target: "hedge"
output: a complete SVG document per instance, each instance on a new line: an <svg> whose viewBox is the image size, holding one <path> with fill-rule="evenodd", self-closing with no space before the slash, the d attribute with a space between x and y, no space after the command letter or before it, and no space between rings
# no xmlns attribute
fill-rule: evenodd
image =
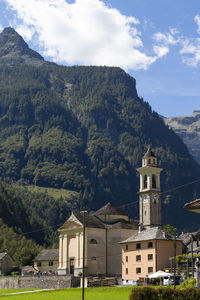
<svg viewBox="0 0 200 300"><path fill-rule="evenodd" d="M191 288L185 289L177 289L161 287L159 288L146 287L142 287L140 288L135 288L133 289L131 294L129 300L162 300L160 299L167 300L199 300L200 298L200 289Z"/></svg>

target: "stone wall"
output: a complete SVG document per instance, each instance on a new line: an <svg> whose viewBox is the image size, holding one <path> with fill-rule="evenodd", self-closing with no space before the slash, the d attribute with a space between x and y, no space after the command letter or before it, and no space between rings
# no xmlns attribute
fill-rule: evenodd
<svg viewBox="0 0 200 300"><path fill-rule="evenodd" d="M0 276L0 289L20 289L20 288L24 289L28 288L49 289L57 289L70 288L71 286L71 276L39 276L41 277L33 276L27 276L21 277L23 276Z"/></svg>

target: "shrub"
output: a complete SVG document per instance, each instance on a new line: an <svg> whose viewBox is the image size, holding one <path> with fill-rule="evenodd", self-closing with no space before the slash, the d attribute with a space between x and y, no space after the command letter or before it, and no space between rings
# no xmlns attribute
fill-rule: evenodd
<svg viewBox="0 0 200 300"><path fill-rule="evenodd" d="M188 277L188 278L183 281L183 282L178 288L182 289L183 288L194 288L196 285L196 279L192 277Z"/></svg>
<svg viewBox="0 0 200 300"><path fill-rule="evenodd" d="M140 288L135 288L133 289L129 299L130 300L157 300L165 299L170 300L199 300L200 298L200 290L194 288L184 289L176 289L163 287L157 288L146 287L142 287Z"/></svg>
<svg viewBox="0 0 200 300"><path fill-rule="evenodd" d="M11 272L12 277L13 276L18 275L20 275L20 272L18 271L14 271L16 272Z"/></svg>

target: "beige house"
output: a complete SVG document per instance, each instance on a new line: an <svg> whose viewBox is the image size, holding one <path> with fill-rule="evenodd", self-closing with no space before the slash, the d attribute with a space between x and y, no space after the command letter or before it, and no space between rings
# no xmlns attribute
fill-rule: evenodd
<svg viewBox="0 0 200 300"><path fill-rule="evenodd" d="M122 248L122 276L124 285L127 282L131 283L141 278L145 278L149 275L159 270L163 270L170 267L170 259L174 254L174 237L165 233L162 229L161 195L160 182L160 175L162 168L157 167L157 158L149 146L148 150L142 159L142 166L136 170L140 173L139 207L140 211L140 221L138 233L121 242ZM176 240L176 254L182 254L182 241L179 239Z"/></svg>
<svg viewBox="0 0 200 300"><path fill-rule="evenodd" d="M164 270L170 267L170 262L169 258L174 256L174 240L172 236L164 232L161 228L157 227L153 227L148 229L144 229L123 242L122 243L122 277L124 282L134 280L138 280L141 278L145 278L149 275L159 270ZM176 241L176 255L182 254L182 241L178 239Z"/></svg>
<svg viewBox="0 0 200 300"><path fill-rule="evenodd" d="M121 246L119 242L127 238L137 232L138 228L138 222L129 220L128 216L112 205L109 203L94 213L86 215L85 244L85 271L86 275L93 275L100 274L110 276L117 275L121 275ZM79 275L82 273L83 255L83 216L78 213L72 213L68 220L59 229L60 236L59 249L59 263L58 274L60 275L69 274Z"/></svg>
<svg viewBox="0 0 200 300"><path fill-rule="evenodd" d="M46 250L44 249L35 257L33 261L34 263L34 269L39 272L44 273L55 273L57 272L59 257L59 250L57 249L48 249Z"/></svg>
<svg viewBox="0 0 200 300"><path fill-rule="evenodd" d="M0 275L5 275L9 273L13 268L13 261L9 254L5 251L0 253Z"/></svg>

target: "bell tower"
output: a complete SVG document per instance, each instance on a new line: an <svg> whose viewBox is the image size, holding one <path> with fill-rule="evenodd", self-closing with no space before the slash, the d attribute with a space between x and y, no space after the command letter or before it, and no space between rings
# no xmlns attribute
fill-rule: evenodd
<svg viewBox="0 0 200 300"><path fill-rule="evenodd" d="M136 170L140 173L140 189L139 193L140 213L140 225L146 227L161 226L162 220L161 213L162 215L161 208L161 201L160 178L160 173L162 170L162 168L157 167L157 159L150 146L149 146L147 151L142 159L142 166Z"/></svg>

